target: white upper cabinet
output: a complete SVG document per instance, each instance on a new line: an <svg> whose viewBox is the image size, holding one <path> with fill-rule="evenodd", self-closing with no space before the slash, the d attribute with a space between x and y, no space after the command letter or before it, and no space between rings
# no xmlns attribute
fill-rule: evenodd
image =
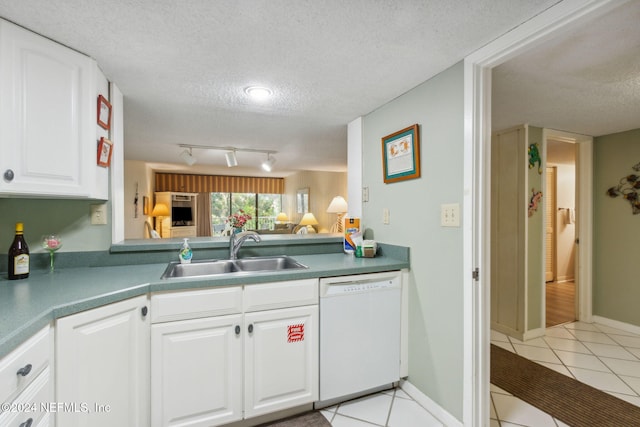
<svg viewBox="0 0 640 427"><path fill-rule="evenodd" d="M96 77L97 67L95 61L82 54L6 21L0 20L0 195L18 196L86 198L105 195L104 191L96 189L97 144L96 123Z"/></svg>

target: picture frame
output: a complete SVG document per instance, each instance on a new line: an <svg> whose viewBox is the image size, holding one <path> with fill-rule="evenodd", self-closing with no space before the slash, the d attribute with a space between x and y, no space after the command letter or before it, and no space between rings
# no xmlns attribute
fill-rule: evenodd
<svg viewBox="0 0 640 427"><path fill-rule="evenodd" d="M112 153L113 143L105 137L101 137L98 144L97 157L97 165L104 167L109 167L111 159Z"/></svg>
<svg viewBox="0 0 640 427"><path fill-rule="evenodd" d="M147 196L143 196L143 213L144 215L148 215L150 214L149 207L149 199Z"/></svg>
<svg viewBox="0 0 640 427"><path fill-rule="evenodd" d="M297 190L296 198L297 208L297 213L304 214L309 212L309 187Z"/></svg>
<svg viewBox="0 0 640 427"><path fill-rule="evenodd" d="M420 149L419 126L417 123L382 138L382 150L383 176L385 184L417 178L421 177L420 162Z"/></svg>
<svg viewBox="0 0 640 427"><path fill-rule="evenodd" d="M111 125L111 115L112 107L108 100L102 95L99 94L97 104L97 121L98 125L107 130L109 130Z"/></svg>

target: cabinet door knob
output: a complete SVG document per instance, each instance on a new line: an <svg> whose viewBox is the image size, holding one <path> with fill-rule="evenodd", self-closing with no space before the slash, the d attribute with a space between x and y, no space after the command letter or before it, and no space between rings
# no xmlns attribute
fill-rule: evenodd
<svg viewBox="0 0 640 427"><path fill-rule="evenodd" d="M253 332L253 324L250 324L248 327L248 332L251 333Z"/></svg>
<svg viewBox="0 0 640 427"><path fill-rule="evenodd" d="M240 334L241 330L240 326L238 325L236 325L235 328L235 334L238 335Z"/></svg>
<svg viewBox="0 0 640 427"><path fill-rule="evenodd" d="M30 372L32 368L32 366L31 364L27 364L27 365L19 369L16 374L25 377L23 376L27 376Z"/></svg>
<svg viewBox="0 0 640 427"><path fill-rule="evenodd" d="M20 424L19 427L31 427L34 419L30 418L28 420Z"/></svg>
<svg viewBox="0 0 640 427"><path fill-rule="evenodd" d="M14 173L11 169L7 169L4 173L4 179L9 182L11 182L14 178Z"/></svg>
<svg viewBox="0 0 640 427"><path fill-rule="evenodd" d="M148 310L147 306L143 306L145 307L142 307L141 312L142 316L145 317L146 317L148 313Z"/></svg>

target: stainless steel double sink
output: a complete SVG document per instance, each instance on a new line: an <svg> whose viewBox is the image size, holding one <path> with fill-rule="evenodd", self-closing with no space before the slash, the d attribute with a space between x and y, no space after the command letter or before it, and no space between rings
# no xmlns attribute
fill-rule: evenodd
<svg viewBox="0 0 640 427"><path fill-rule="evenodd" d="M222 275L226 274L230 275L245 274L256 272L266 272L309 268L288 256L268 256L266 257L254 257L231 260L203 260L193 261L188 264L182 264L178 262L170 262L160 279L184 278Z"/></svg>

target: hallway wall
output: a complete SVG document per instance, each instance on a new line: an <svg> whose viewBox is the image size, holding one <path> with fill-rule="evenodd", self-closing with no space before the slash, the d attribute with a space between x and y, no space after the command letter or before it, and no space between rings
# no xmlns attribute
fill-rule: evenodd
<svg viewBox="0 0 640 427"><path fill-rule="evenodd" d="M594 242L593 271L593 314L633 325L640 326L640 311L637 306L640 299L640 288L638 280L638 256L640 240L640 214L633 215L629 201L620 197L612 198L606 194L608 188L618 185L623 177L633 174L639 175L640 171L635 171L631 168L640 162L640 128L629 131L594 138Z"/></svg>

